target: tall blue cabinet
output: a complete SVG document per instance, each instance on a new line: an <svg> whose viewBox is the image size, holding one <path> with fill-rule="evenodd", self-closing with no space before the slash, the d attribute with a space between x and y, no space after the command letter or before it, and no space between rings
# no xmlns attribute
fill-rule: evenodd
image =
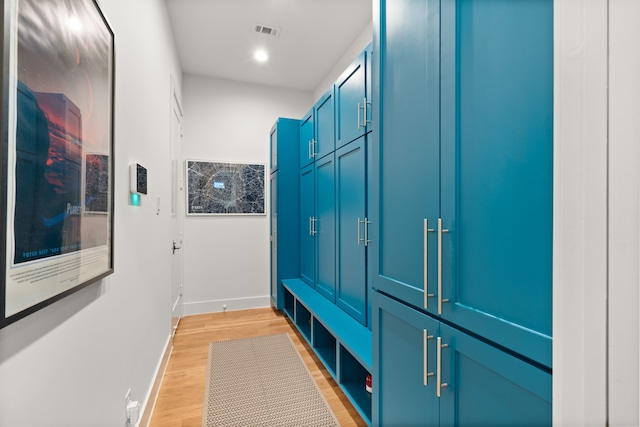
<svg viewBox="0 0 640 427"><path fill-rule="evenodd" d="M286 118L279 118L272 127L270 134L270 229L271 255L271 289L270 293L272 306L282 310L284 302L281 280L300 276L299 262L300 252L299 225L299 196L298 164L299 120Z"/></svg>
<svg viewBox="0 0 640 427"><path fill-rule="evenodd" d="M299 137L297 148L299 217L297 224L299 236L299 277L283 280L284 301L283 310L305 338L366 422L371 423L372 398L365 385L371 378L372 335L371 330L370 289L367 279L368 234L370 222L367 217L369 201L370 140L371 124L371 46L368 46L299 121Z"/></svg>
<svg viewBox="0 0 640 427"><path fill-rule="evenodd" d="M553 2L549 0L512 1L492 0L381 0L376 3L374 20L373 107L372 181L370 223L369 280L373 290L373 425L551 425L551 380L553 97Z"/></svg>

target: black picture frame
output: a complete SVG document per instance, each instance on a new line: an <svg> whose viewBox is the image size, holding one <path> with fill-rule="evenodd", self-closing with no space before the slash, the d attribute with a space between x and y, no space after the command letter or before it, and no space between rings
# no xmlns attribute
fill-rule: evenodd
<svg viewBox="0 0 640 427"><path fill-rule="evenodd" d="M2 83L0 90L2 105L0 162L0 223L3 247L0 253L0 328L5 327L113 273L114 187L114 132L115 34L96 0L5 0L0 16L3 22L2 41ZM88 173L99 173L100 183L90 183L100 190L99 203L88 206L87 187ZM90 166L100 170L87 171L87 158Z"/></svg>
<svg viewBox="0 0 640 427"><path fill-rule="evenodd" d="M193 160L186 160L187 200L187 208L186 212L187 216L210 215L266 215L265 202L266 164L236 163Z"/></svg>

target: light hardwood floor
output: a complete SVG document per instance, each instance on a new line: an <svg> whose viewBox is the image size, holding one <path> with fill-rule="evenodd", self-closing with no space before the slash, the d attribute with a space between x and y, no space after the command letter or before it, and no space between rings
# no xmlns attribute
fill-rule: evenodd
<svg viewBox="0 0 640 427"><path fill-rule="evenodd" d="M355 426L367 426L299 332L283 314L270 308L257 309L189 316L182 319L173 341L173 348L151 419L150 427L200 427L203 406L206 365L208 357L208 343L216 341L268 335L287 332L289 334L340 423L342 427Z"/></svg>

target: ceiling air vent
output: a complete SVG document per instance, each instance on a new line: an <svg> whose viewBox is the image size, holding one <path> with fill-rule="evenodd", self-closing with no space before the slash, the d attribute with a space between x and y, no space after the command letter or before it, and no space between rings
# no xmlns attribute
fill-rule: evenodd
<svg viewBox="0 0 640 427"><path fill-rule="evenodd" d="M255 27L255 32L266 35L274 36L278 36L280 33L280 28L260 24L256 24Z"/></svg>

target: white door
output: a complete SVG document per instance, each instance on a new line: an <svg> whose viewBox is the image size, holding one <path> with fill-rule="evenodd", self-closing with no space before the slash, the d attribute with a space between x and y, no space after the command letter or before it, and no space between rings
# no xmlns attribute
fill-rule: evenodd
<svg viewBox="0 0 640 427"><path fill-rule="evenodd" d="M171 148L171 208L172 240L171 244L172 250L172 274L171 291L172 313L171 319L172 327L172 334L175 334L179 322L183 314L183 224L182 205L181 201L183 196L183 177L180 157L180 153L182 134L182 112L172 83L172 92L171 96L172 100L171 117Z"/></svg>

